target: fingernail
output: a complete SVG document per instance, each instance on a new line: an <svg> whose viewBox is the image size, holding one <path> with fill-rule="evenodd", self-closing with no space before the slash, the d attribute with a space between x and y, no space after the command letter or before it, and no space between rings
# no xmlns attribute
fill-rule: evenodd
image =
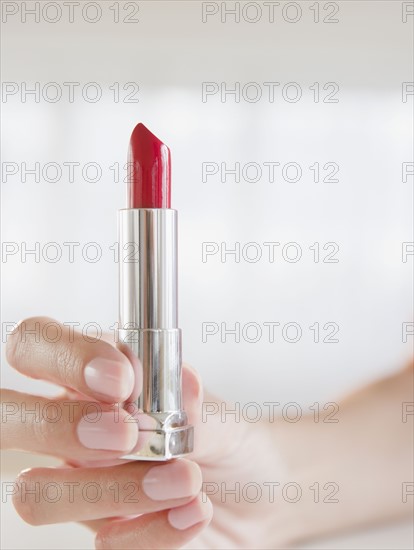
<svg viewBox="0 0 414 550"><path fill-rule="evenodd" d="M182 498L191 496L197 494L201 488L202 480L201 472L199 467L196 463L186 460L179 460L165 465L152 467L145 475L142 482L142 487L145 494L150 498L156 501Z"/></svg>
<svg viewBox="0 0 414 550"><path fill-rule="evenodd" d="M134 382L134 372L131 364L125 358L125 362L119 362L104 358L95 358L87 364L84 370L84 376L86 384L91 390L109 398L115 402L123 401L129 397L133 390Z"/></svg>
<svg viewBox="0 0 414 550"><path fill-rule="evenodd" d="M168 520L172 527L180 530L184 530L197 524L198 523L211 519L213 514L213 509L212 504L208 497L202 492L198 497L189 503L183 506L171 509L168 514Z"/></svg>
<svg viewBox="0 0 414 550"><path fill-rule="evenodd" d="M77 433L81 444L90 449L94 449L118 451L128 451L134 448L138 439L138 426L136 422L123 422L124 418L117 417L114 411L108 412L94 411L94 412L84 416L79 423L77 427Z"/></svg>

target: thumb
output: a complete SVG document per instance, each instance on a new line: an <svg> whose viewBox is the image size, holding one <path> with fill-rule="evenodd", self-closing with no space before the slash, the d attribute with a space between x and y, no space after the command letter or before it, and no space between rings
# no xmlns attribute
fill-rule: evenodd
<svg viewBox="0 0 414 550"><path fill-rule="evenodd" d="M183 397L184 409L187 413L189 424L194 425L194 450L190 458L204 464L215 462L232 455L240 446L245 436L246 426L244 422L237 422L235 415L221 415L222 410L231 409L229 404L226 408L226 403L207 392L203 391L201 377L195 369L186 364L183 365L182 378Z"/></svg>

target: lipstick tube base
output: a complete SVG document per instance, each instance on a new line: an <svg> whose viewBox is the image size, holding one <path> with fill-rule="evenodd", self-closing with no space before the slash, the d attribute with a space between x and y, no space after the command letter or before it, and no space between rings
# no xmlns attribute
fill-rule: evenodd
<svg viewBox="0 0 414 550"><path fill-rule="evenodd" d="M131 460L156 460L161 461L181 457L193 451L193 427L188 424L187 416L181 405L181 329L120 329L118 333L119 348L127 354L132 352L139 360L143 369L143 391L138 395L133 394L127 408L131 416L131 421L137 421L139 428L139 441L137 447L130 453L121 458Z"/></svg>
<svg viewBox="0 0 414 550"><path fill-rule="evenodd" d="M139 436L140 442L138 448L131 453L122 457L122 459L131 460L139 460L164 461L184 456L193 450L193 426L186 425L180 428L165 428L158 430L144 430L140 429ZM149 418L156 420L153 415L144 414L146 423ZM138 424L140 422L139 415L138 416Z"/></svg>

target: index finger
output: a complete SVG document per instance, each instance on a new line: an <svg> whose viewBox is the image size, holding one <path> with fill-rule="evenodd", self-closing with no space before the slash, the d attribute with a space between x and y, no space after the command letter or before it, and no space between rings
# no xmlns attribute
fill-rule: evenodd
<svg viewBox="0 0 414 550"><path fill-rule="evenodd" d="M109 403L123 402L133 393L141 393L142 377L140 364L131 356L132 365L129 359L119 350L108 342L101 339L93 340L67 326L47 317L33 317L20 322L7 341L6 354L9 364L23 374L32 378L43 379L74 390L94 399Z"/></svg>

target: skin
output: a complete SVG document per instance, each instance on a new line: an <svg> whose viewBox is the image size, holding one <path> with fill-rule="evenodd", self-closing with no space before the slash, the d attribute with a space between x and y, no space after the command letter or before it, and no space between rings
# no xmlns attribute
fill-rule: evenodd
<svg viewBox="0 0 414 550"><path fill-rule="evenodd" d="M165 468L169 465L144 462L125 463L118 458L134 446L139 437L138 426L121 421L129 417L121 404L128 395L119 395L120 405L103 394L91 391L85 383L84 368L95 356L122 363L129 360L108 341L86 342L80 334L71 335L63 325L60 341L53 343L29 334L28 329L51 322L50 318L31 318L21 323L9 338L6 351L9 364L24 375L53 382L62 386L63 393L53 400L2 389L3 426L0 443L3 449L16 449L60 457L63 461L61 468L35 468L22 472L16 482L14 505L23 519L32 525L76 521L86 524L96 533L96 548L138 549L211 548L282 548L300 541L370 524L408 517L413 513L413 496L402 499L402 485L412 481L413 416L408 414L403 422L402 411L413 402L413 365L392 376L364 388L339 402L336 422L331 422L330 410L321 410L318 423L313 414L293 423L279 416L266 421L250 422L230 414L222 418L220 414L221 401L203 390L199 375L187 365L183 369L183 405L195 430L195 451L185 459L174 460L174 474L159 482L157 499L146 495L144 477L151 469ZM121 450L90 449L81 443L77 428L89 403L107 413L117 412L117 441L124 446ZM22 423L21 408L34 409L37 403L43 412L58 407L62 414L57 421L37 421L32 414ZM96 502L86 499L79 488L89 483L98 484L103 492ZM185 495L175 498L160 498L159 489L175 483ZM51 481L63 489L59 500L43 498L43 490ZM193 525L177 528L174 517L192 518ZM129 488L132 482L140 498L131 500ZM38 499L25 490L41 488ZM115 500L114 483L119 490ZM75 488L71 494L66 488L70 486ZM233 492L239 486L238 499ZM302 496L296 499L298 486Z"/></svg>

